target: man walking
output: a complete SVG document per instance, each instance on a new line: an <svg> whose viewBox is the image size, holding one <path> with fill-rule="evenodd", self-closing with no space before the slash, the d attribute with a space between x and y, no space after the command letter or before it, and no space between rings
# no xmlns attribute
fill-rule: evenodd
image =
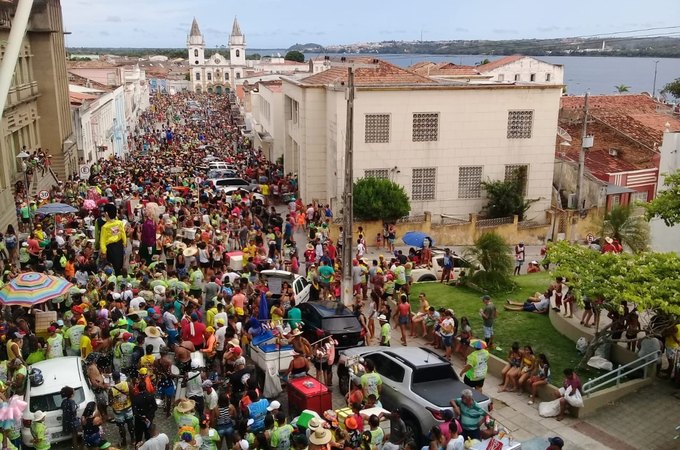
<svg viewBox="0 0 680 450"><path fill-rule="evenodd" d="M134 396L132 403L132 408L134 415L134 425L135 429L134 446L141 442L143 436L145 440L151 439L151 426L153 423L157 406L154 395L148 392L146 388L146 383L140 382L137 386L139 394Z"/></svg>
<svg viewBox="0 0 680 450"><path fill-rule="evenodd" d="M491 300L490 295L485 295L481 298L484 303L484 308L480 309L480 315L483 320L483 328L484 338L488 348L493 348L493 338L494 332L493 327L495 320L497 317L497 311L495 306Z"/></svg>

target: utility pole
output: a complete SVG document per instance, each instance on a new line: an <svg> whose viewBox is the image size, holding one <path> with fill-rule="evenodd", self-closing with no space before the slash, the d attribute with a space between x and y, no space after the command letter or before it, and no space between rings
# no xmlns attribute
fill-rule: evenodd
<svg viewBox="0 0 680 450"><path fill-rule="evenodd" d="M583 118L581 149L579 155L578 177L577 194L577 208L579 211L583 210L585 205L584 184L586 151L593 147L593 137L587 134L588 110L588 98L589 94L587 91L585 95Z"/></svg>
<svg viewBox="0 0 680 450"><path fill-rule="evenodd" d="M656 98L656 91L657 75L658 63L661 61L657 60L655 63L654 75L653 88L652 97L655 98Z"/></svg>
<svg viewBox="0 0 680 450"><path fill-rule="evenodd" d="M359 68L374 69L379 66L376 59L371 63L350 62L343 56L339 62L330 62L331 67L347 67L346 101L347 106L344 166L343 213L343 237L341 298L344 304L348 306L353 305L353 285L352 281L353 241L353 155L354 107L355 92L354 71ZM326 61L330 61L330 57L326 57Z"/></svg>

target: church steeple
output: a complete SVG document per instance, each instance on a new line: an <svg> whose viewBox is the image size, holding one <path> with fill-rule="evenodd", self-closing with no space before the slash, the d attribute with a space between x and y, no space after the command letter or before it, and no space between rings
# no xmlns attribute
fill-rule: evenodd
<svg viewBox="0 0 680 450"><path fill-rule="evenodd" d="M197 22L196 18L194 18L192 23L188 41L189 45L204 45L204 41Z"/></svg>
<svg viewBox="0 0 680 450"><path fill-rule="evenodd" d="M242 36L242 34L237 18L235 16L232 28L231 36Z"/></svg>

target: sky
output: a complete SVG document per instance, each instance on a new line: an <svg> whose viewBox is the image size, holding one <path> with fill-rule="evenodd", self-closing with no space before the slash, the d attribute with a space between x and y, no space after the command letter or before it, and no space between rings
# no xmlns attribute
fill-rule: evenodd
<svg viewBox="0 0 680 450"><path fill-rule="evenodd" d="M62 0L65 31L70 32L65 43L70 47L185 47L192 19L196 18L209 48L227 44L233 20L237 16L249 48L286 48L296 43L314 42L324 45L387 40L420 40L422 31L423 40L547 38L580 36L659 27L680 26L680 0L571 0L567 2L526 0L473 2L456 0L431 0L418 2L411 0L347 0L340 2L301 0L250 0L238 2L231 0ZM676 32L680 37L680 28L639 33L643 34Z"/></svg>

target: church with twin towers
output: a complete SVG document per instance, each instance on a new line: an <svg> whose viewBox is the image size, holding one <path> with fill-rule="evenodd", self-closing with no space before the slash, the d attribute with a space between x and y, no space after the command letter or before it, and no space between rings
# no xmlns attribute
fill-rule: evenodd
<svg viewBox="0 0 680 450"><path fill-rule="evenodd" d="M235 17L228 43L229 56L228 58L217 52L205 59L205 41L196 19L194 17L187 41L188 58L190 71L191 90L195 92L207 92L219 94L226 93L235 86L237 80L245 76L247 67L246 54L246 40Z"/></svg>

